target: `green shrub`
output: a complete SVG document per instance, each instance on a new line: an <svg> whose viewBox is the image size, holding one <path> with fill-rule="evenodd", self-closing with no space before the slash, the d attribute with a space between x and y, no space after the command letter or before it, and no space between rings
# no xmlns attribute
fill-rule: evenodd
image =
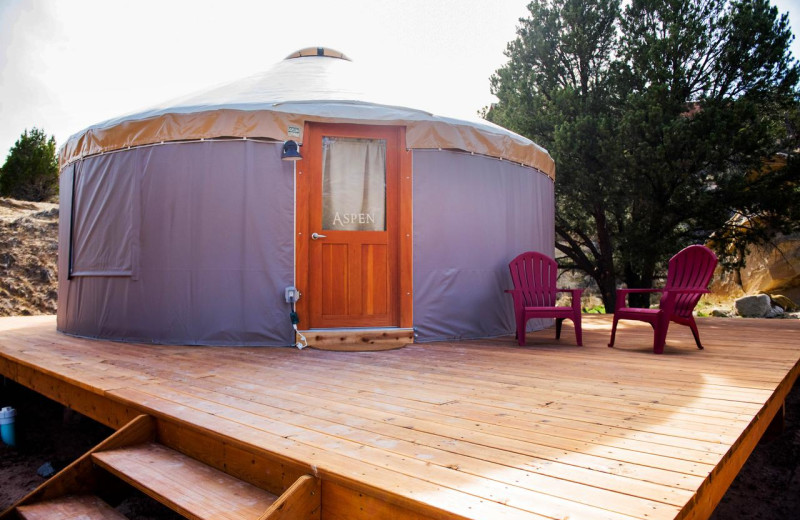
<svg viewBox="0 0 800 520"><path fill-rule="evenodd" d="M589 308L585 308L583 309L583 313L592 314L606 314L605 307L603 304L597 306Z"/></svg>

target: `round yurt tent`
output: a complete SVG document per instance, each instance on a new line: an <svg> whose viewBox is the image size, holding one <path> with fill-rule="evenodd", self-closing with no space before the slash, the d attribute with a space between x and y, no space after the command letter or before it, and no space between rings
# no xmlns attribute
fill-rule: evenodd
<svg viewBox="0 0 800 520"><path fill-rule="evenodd" d="M290 316L293 287L301 294L295 305L301 331L413 331L417 341L497 336L514 332L511 300L503 291L511 286L507 262L524 250L554 253L554 163L546 151L529 140L489 123L454 119L397 104L366 87L369 83L347 56L325 48L313 48L294 53L264 73L150 109L92 126L71 137L61 150L58 330L74 335L131 341L180 344L285 346L296 343Z"/></svg>

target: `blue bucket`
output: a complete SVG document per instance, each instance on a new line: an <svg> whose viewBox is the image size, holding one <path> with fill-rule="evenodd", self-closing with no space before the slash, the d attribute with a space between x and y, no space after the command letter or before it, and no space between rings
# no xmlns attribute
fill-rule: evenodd
<svg viewBox="0 0 800 520"><path fill-rule="evenodd" d="M0 437L2 438L2 442L10 446L15 446L15 422L16 410L11 407L3 407L0 411Z"/></svg>

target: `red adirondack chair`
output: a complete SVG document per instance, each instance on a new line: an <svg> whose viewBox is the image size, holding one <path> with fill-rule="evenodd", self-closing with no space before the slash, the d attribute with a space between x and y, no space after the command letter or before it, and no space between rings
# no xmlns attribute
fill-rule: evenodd
<svg viewBox="0 0 800 520"><path fill-rule="evenodd" d="M571 319L574 325L577 343L582 346L581 315L581 297L582 289L556 289L557 263L552 258L537 252L526 252L519 255L510 262L509 266L513 283L514 289L504 291L511 294L513 298L516 323L516 336L520 346L524 346L527 321L533 318L556 318L556 339L560 338L562 323L564 319ZM557 292L572 292L572 303L571 307L555 306Z"/></svg>
<svg viewBox="0 0 800 520"><path fill-rule="evenodd" d="M664 289L618 289L610 343L609 348L614 346L617 323L621 319L644 321L650 323L654 330L654 338L653 349L656 354L662 354L670 321L690 327L698 348L703 349L696 324L692 312L702 294L709 292L707 288L717 263L717 256L705 246L693 245L680 251L670 259L668 266L668 276ZM662 292L659 309L625 307L626 296L631 293L651 293Z"/></svg>

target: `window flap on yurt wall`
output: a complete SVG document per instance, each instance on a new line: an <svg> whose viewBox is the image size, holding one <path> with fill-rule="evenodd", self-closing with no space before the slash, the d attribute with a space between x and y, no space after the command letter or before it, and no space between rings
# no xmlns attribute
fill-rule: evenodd
<svg viewBox="0 0 800 520"><path fill-rule="evenodd" d="M138 209L137 171L134 156L123 154L94 156L79 163L75 169L75 189L72 219L72 248L70 276L133 276L135 268L134 256L137 234L135 213Z"/></svg>

